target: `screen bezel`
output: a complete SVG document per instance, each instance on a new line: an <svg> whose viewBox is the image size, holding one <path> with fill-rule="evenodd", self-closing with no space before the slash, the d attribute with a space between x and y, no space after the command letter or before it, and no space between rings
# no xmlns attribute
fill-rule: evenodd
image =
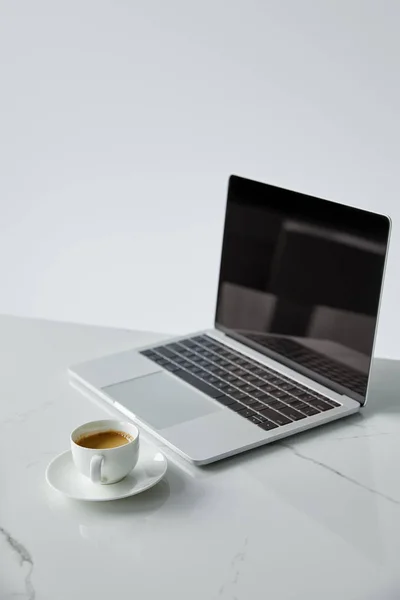
<svg viewBox="0 0 400 600"><path fill-rule="evenodd" d="M222 277L221 278L223 255L223 251L226 239L227 211L232 185L235 181L239 181L243 184L249 184L249 187L255 184L269 188L278 189L282 191L294 192L306 198L310 198L324 202L332 203L332 201L292 190L273 185L267 184L235 175L229 176L225 210L224 227L220 259L220 264L215 311L214 324L215 329L248 347L259 352L275 361L284 365L335 392L353 399L360 403L362 406L367 403L370 379L376 341L387 263L392 226L392 222L389 216L356 207L350 207L355 211L362 213L368 213L371 217L375 217L386 220L387 224L387 234L386 247L379 296L378 306L372 345L371 352L371 356L367 378L367 385L365 397L311 370L306 368L242 335L237 333L231 329L222 325L217 322L217 316L220 300ZM347 209L350 208L346 205L334 202L335 206L342 206Z"/></svg>

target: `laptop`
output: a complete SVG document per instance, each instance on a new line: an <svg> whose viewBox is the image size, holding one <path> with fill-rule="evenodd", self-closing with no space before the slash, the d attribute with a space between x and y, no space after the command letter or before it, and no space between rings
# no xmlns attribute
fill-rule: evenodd
<svg viewBox="0 0 400 600"><path fill-rule="evenodd" d="M366 403L390 231L390 219L384 216L232 175L229 180L214 329L169 339L161 344L123 352L70 367L70 376L79 387L95 393L188 460L203 465L354 414Z"/></svg>

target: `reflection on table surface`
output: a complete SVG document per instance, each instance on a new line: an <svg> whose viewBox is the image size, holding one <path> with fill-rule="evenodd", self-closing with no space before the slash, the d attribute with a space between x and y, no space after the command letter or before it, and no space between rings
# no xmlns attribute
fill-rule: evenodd
<svg viewBox="0 0 400 600"><path fill-rule="evenodd" d="M266 595L282 600L304 599L313 600L384 600L399 597L400 515L400 401L400 362L380 360L374 361L370 401L359 414L201 469L193 466L160 444L170 463L164 481L150 491L130 499L93 506L64 499L47 487L43 474L49 461L67 448L71 429L84 422L120 413L98 401L91 401L69 385L66 373L67 365L98 356L160 341L163 336L80 326L20 320L0 317L0 392L3 400L0 404L0 473L2 488L0 499L0 599L17 597L41 600L87 600L109 600L116 591L129 597L134 593L149 600L162 597L176 600L257 599Z"/></svg>

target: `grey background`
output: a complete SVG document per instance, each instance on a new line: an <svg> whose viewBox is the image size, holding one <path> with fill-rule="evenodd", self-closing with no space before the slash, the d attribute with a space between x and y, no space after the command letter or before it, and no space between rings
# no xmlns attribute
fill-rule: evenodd
<svg viewBox="0 0 400 600"><path fill-rule="evenodd" d="M400 3L393 1L233 1L209 0L101 1L0 0L0 312L116 326L177 332L211 326L213 319L227 180L231 172L392 215L394 227L377 352L397 356L400 325L398 314L400 238L396 222L400 219L399 190L399 39Z"/></svg>

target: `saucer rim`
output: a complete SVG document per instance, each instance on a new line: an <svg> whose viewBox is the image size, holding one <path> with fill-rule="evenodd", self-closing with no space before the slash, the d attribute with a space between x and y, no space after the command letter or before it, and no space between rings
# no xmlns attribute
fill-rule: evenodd
<svg viewBox="0 0 400 600"><path fill-rule="evenodd" d="M118 500L130 497L142 493L155 486L164 476L168 467L168 462L166 456L154 445L154 453L158 453L162 455L163 459L164 468L161 474L157 478L150 481L138 491L132 490L123 494L117 494L117 495L105 498L101 498L97 497L95 498L79 497L64 491L54 485L49 478L49 472L54 462L59 460L66 455L72 455L72 450L67 450L58 454L48 463L45 474L46 481L53 490L72 500L90 502L102 502ZM107 485L107 488L118 484L119 482ZM150 447L150 444L146 445Z"/></svg>

